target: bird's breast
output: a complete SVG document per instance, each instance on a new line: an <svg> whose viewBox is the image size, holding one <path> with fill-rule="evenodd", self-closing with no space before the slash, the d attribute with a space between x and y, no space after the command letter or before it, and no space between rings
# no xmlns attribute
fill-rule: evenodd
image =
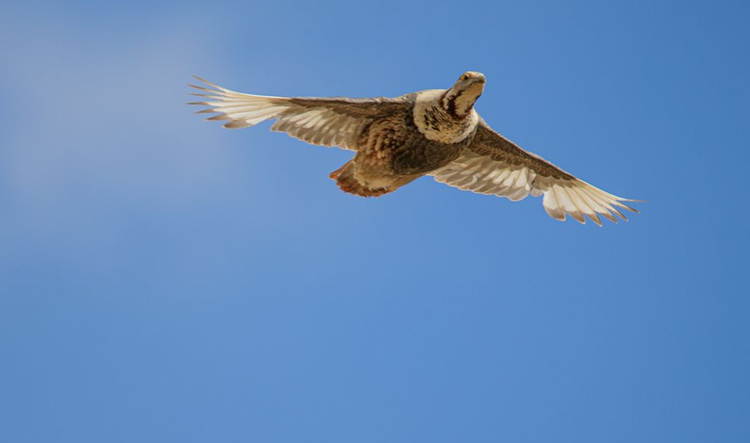
<svg viewBox="0 0 750 443"><path fill-rule="evenodd" d="M454 143L445 143L427 138L416 126L412 111L399 115L394 115L374 121L360 136L358 144L358 151L361 159L371 167L380 169L383 173L401 175L423 174L430 172L446 165L457 158L460 154L473 140L474 132Z"/></svg>
<svg viewBox="0 0 750 443"><path fill-rule="evenodd" d="M399 174L419 174L428 173L444 166L456 159L466 147L470 145L473 140L475 131L471 131L464 136L452 138L448 143L445 138L436 140L429 138L418 127L413 116L408 116L405 122L409 136L402 144L395 146L392 156L393 170Z"/></svg>
<svg viewBox="0 0 750 443"><path fill-rule="evenodd" d="M479 119L478 114L472 109L470 114L464 119L456 119L452 117L441 107L439 102L445 91L437 90L419 92L413 110L413 123L420 133L427 139L431 141L447 144L459 143L470 136L475 132Z"/></svg>

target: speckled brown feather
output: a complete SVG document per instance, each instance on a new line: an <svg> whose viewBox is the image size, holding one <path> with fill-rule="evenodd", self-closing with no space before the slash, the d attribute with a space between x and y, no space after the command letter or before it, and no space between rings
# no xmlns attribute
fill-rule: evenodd
<svg viewBox="0 0 750 443"><path fill-rule="evenodd" d="M552 178L570 180L575 179L575 177L540 157L521 148L495 131L482 119L477 128L475 140L477 142L471 145L471 150L478 154L486 156L493 160L516 166L526 166L533 170L539 175Z"/></svg>
<svg viewBox="0 0 750 443"><path fill-rule="evenodd" d="M362 196L379 196L394 191L429 172L448 164L457 158L466 146L471 143L472 137L468 137L460 142L453 144L445 144L426 139L415 126L412 113L407 110L376 120L363 131L357 142L357 153L354 159L330 175L343 191Z"/></svg>

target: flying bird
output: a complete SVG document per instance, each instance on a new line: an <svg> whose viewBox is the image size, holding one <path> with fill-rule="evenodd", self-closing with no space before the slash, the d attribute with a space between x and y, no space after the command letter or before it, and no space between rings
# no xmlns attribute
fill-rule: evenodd
<svg viewBox="0 0 750 443"><path fill-rule="evenodd" d="M482 94L486 81L485 76L478 72L466 72L448 89L425 90L392 98L329 98L279 97L245 94L224 88L197 77L206 86L190 85L204 101L190 103L208 108L197 112L218 114L206 119L225 121L224 127L232 129L250 127L267 120L277 120L270 128L315 145L335 146L355 152L354 158L329 175L344 192L366 197L376 197L390 193L422 176L433 176L437 181L462 190L508 198L512 201L544 195L543 206L551 217L564 222L567 214L581 223L585 223L585 215L601 227L601 216L617 223L617 216L627 221L620 209L639 212L624 203L638 201L615 196L583 181L536 155L521 148L492 129L474 109L475 102Z"/></svg>

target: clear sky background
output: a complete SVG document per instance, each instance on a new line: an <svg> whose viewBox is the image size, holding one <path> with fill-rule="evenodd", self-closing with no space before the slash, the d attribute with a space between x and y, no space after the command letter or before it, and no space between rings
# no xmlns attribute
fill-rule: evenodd
<svg viewBox="0 0 750 443"><path fill-rule="evenodd" d="M750 297L748 289L748 174L750 127L750 9L747 2L636 1L602 2L149 2L1 2L0 13L0 441L7 442L625 442L750 442ZM448 87L465 70L483 71L489 82L477 108L500 133L588 181L618 195L647 200L629 223L596 225L553 221L534 197L519 203L462 192L425 178L381 199L364 199L341 193L327 175L349 159L352 153L308 145L261 126L232 132L192 114L186 84L194 73L236 90L271 95L393 96L421 89Z"/></svg>

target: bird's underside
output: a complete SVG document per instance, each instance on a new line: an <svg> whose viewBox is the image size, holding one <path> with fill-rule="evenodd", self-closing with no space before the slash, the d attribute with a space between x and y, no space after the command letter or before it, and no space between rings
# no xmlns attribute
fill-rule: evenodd
<svg viewBox="0 0 750 443"><path fill-rule="evenodd" d="M601 216L617 223L615 215L627 221L620 209L639 212L622 202L633 201L612 195L578 179L539 157L520 148L491 129L473 109L474 102L482 92L485 77L478 73L467 73L449 90L428 90L393 98L354 99L350 98L294 98L251 95L229 90L200 79L211 88L191 85L202 92L193 95L203 97L205 101L190 103L209 107L199 112L218 114L207 119L224 121L227 128L249 127L266 120L277 120L270 128L315 145L336 146L356 152L354 158L330 174L342 191L364 197L376 197L392 192L424 175L431 175L438 181L463 190L504 197L516 202L527 197L544 195L543 204L549 216L564 221L567 214L583 224L586 216L601 226Z"/></svg>

